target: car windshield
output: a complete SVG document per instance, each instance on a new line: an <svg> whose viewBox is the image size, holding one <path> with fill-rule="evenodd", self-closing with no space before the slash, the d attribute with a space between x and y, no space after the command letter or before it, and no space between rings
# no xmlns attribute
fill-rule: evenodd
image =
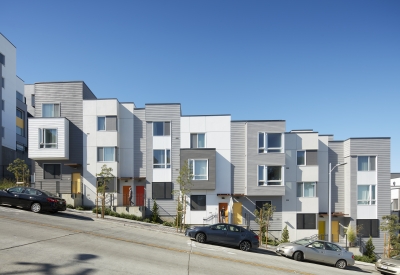
<svg viewBox="0 0 400 275"><path fill-rule="evenodd" d="M301 245L306 245L310 243L311 241L312 243L312 240L307 238L305 238L303 239L297 240L293 242L293 243Z"/></svg>

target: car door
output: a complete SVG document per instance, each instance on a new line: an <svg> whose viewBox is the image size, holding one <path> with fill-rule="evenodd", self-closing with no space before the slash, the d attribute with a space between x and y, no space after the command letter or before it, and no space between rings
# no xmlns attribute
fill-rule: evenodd
<svg viewBox="0 0 400 275"><path fill-rule="evenodd" d="M36 200L36 201L38 200L37 196L37 192L36 189L30 188L25 188L25 189L19 196L19 205L25 208L29 208L31 204L32 201Z"/></svg>
<svg viewBox="0 0 400 275"><path fill-rule="evenodd" d="M244 239L246 232L243 232L245 231L240 229L242 228L229 224L227 226L228 230L227 231L227 235L226 240L228 244L235 245L239 245L239 244L243 238Z"/></svg>
<svg viewBox="0 0 400 275"><path fill-rule="evenodd" d="M21 192L23 192L24 188L22 187L12 187L14 188L9 188L6 192L6 196L3 198L2 199L3 203L8 204L14 206L19 206L19 197Z"/></svg>
<svg viewBox="0 0 400 275"><path fill-rule="evenodd" d="M314 241L306 246L305 248L304 255L307 260L309 260L319 262L324 262L324 242L318 241Z"/></svg>
<svg viewBox="0 0 400 275"><path fill-rule="evenodd" d="M225 244L227 239L227 226L224 224L218 224L211 226L207 234L207 240L213 242L221 243Z"/></svg>
<svg viewBox="0 0 400 275"><path fill-rule="evenodd" d="M342 259L342 253L343 253L342 249L338 246L332 243L326 242L325 244L325 248L324 255L325 253L324 262L332 264L335 264L341 257Z"/></svg>

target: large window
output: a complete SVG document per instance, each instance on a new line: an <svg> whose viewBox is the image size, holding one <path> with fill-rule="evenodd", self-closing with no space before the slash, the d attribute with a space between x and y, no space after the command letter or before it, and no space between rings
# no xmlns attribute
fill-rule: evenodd
<svg viewBox="0 0 400 275"><path fill-rule="evenodd" d="M165 149L161 150L154 150L153 153L153 168L171 168L170 149Z"/></svg>
<svg viewBox="0 0 400 275"><path fill-rule="evenodd" d="M17 119L16 124L17 122L16 129L16 133L21 136L24 136L24 127L23 129L24 121L24 112L21 110L17 108L16 111L16 115Z"/></svg>
<svg viewBox="0 0 400 275"><path fill-rule="evenodd" d="M391 206L392 204L391 210L393 211L397 211L399 210L398 199L393 199L392 202Z"/></svg>
<svg viewBox="0 0 400 275"><path fill-rule="evenodd" d="M39 148L57 148L57 129L39 129Z"/></svg>
<svg viewBox="0 0 400 275"><path fill-rule="evenodd" d="M298 182L297 185L297 197L316 197L316 182Z"/></svg>
<svg viewBox="0 0 400 275"><path fill-rule="evenodd" d="M59 164L43 164L44 175L44 179L61 179L61 165Z"/></svg>
<svg viewBox="0 0 400 275"><path fill-rule="evenodd" d="M5 66L5 56L4 55L0 53L0 63Z"/></svg>
<svg viewBox="0 0 400 275"><path fill-rule="evenodd" d="M316 229L316 214L297 214L297 229Z"/></svg>
<svg viewBox="0 0 400 275"><path fill-rule="evenodd" d="M190 203L191 211L205 211L206 209L206 195L191 195L190 199Z"/></svg>
<svg viewBox="0 0 400 275"><path fill-rule="evenodd" d="M190 172L192 175L192 180L208 180L208 160L200 159L189 159L188 162L189 162L189 166Z"/></svg>
<svg viewBox="0 0 400 275"><path fill-rule="evenodd" d="M376 203L376 185L358 185L358 204L361 205L375 205Z"/></svg>
<svg viewBox="0 0 400 275"><path fill-rule="evenodd" d="M114 147L99 147L97 148L98 156L97 161L100 162L113 162L118 161L118 148Z"/></svg>
<svg viewBox="0 0 400 275"><path fill-rule="evenodd" d="M115 177L107 178L101 177L97 177L97 184L99 188L105 184L105 192L108 193L112 193L117 192L117 188L116 187L118 184L118 182Z"/></svg>
<svg viewBox="0 0 400 275"><path fill-rule="evenodd" d="M205 134L203 133L194 133L196 134L191 134L191 143L190 147L193 148L205 148Z"/></svg>
<svg viewBox="0 0 400 275"><path fill-rule="evenodd" d="M282 167L280 166L271 166L259 165L258 168L258 184L259 186L270 185L282 185Z"/></svg>
<svg viewBox="0 0 400 275"><path fill-rule="evenodd" d="M60 117L60 104L43 104L42 107L42 117Z"/></svg>
<svg viewBox="0 0 400 275"><path fill-rule="evenodd" d="M262 209L265 204L272 205L272 202L270 201L256 201L255 204L256 204L255 207L256 205L256 210L260 211L260 209Z"/></svg>
<svg viewBox="0 0 400 275"><path fill-rule="evenodd" d="M19 93L21 92L16 91L16 98L20 101L25 103L23 94Z"/></svg>
<svg viewBox="0 0 400 275"><path fill-rule="evenodd" d="M170 136L170 122L153 122L153 136Z"/></svg>
<svg viewBox="0 0 400 275"><path fill-rule="evenodd" d="M318 165L317 156L317 150L308 150L304 151L297 151L297 165Z"/></svg>
<svg viewBox="0 0 400 275"><path fill-rule="evenodd" d="M172 195L173 187L172 182L153 182L152 185L152 198L155 199L172 199Z"/></svg>
<svg viewBox="0 0 400 275"><path fill-rule="evenodd" d="M375 171L376 169L376 156L358 156L358 171Z"/></svg>
<svg viewBox="0 0 400 275"><path fill-rule="evenodd" d="M258 152L261 153L281 153L282 151L282 143L283 145L282 138L282 134L280 133L270 133L260 132L259 135L258 145L259 149Z"/></svg>
<svg viewBox="0 0 400 275"><path fill-rule="evenodd" d="M377 219L357 219L356 222L357 228L360 228L360 232L359 233L362 237L367 238L370 236L373 237L379 237L379 220Z"/></svg>
<svg viewBox="0 0 400 275"><path fill-rule="evenodd" d="M115 116L101 116L103 117L98 117L98 121L97 128L98 131L117 131L117 117Z"/></svg>

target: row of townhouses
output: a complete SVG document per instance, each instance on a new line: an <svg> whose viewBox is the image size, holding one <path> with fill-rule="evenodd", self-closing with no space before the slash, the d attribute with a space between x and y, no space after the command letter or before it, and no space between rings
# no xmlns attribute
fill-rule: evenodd
<svg viewBox="0 0 400 275"><path fill-rule="evenodd" d="M310 129L287 131L285 120L232 120L230 115L182 115L180 103L156 104L145 104L144 108L137 108L133 102L120 102L114 98L99 100L83 81L43 82L26 85L16 75L16 49L4 36L0 35L0 73L2 77L2 110L0 118L2 125L1 153L2 168L17 157L31 160L32 185L59 194L72 205L95 206L97 198L96 194L97 176L104 164L113 169L114 181L108 185L107 204L116 211L132 213L145 216L150 214L155 200L159 206L162 219L172 219L176 214L176 196L173 191L180 189L177 180L181 168L187 161L193 174L191 191L187 208L186 224L208 224L218 222L220 210L225 207L228 222L257 229L253 212L267 202L276 207L271 223L270 230L273 237L279 238L283 228L287 226L292 240L319 234L324 236L331 230L333 242L342 242L345 237L345 227L362 225L361 234L366 238L372 236L377 253L383 253L383 233L378 229L383 216L390 214L391 209L390 156L390 137L368 138L351 138L344 140L334 140L334 135L324 135ZM134 206L129 206L128 196L130 186L134 191ZM16 109L16 134L13 123Z"/></svg>

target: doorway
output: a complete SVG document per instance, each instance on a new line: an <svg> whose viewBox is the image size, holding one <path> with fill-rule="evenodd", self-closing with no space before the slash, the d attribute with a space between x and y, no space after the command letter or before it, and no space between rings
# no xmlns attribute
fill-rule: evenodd
<svg viewBox="0 0 400 275"><path fill-rule="evenodd" d="M228 214L228 203L219 203L219 209L218 213L219 217L219 222L221 222L228 223L229 219ZM223 220L221 213L223 207L224 209L225 219Z"/></svg>
<svg viewBox="0 0 400 275"><path fill-rule="evenodd" d="M319 238L317 239L322 240L327 240L327 239L325 235L325 221L319 221L318 226L318 230Z"/></svg>
<svg viewBox="0 0 400 275"><path fill-rule="evenodd" d="M123 206L130 206L129 197L129 190L130 186L123 186Z"/></svg>
<svg viewBox="0 0 400 275"><path fill-rule="evenodd" d="M242 216L242 203L238 202L234 202L236 203L233 203L233 219L232 223L234 224L241 225L243 223Z"/></svg>
<svg viewBox="0 0 400 275"><path fill-rule="evenodd" d="M144 206L145 190L144 186L136 186L136 194L135 199L136 197L135 204L137 206Z"/></svg>
<svg viewBox="0 0 400 275"><path fill-rule="evenodd" d="M331 221L332 225L331 223L332 237L332 242L337 242L335 243L339 242L339 221Z"/></svg>
<svg viewBox="0 0 400 275"><path fill-rule="evenodd" d="M77 194L82 193L81 190L81 174L79 173L72 173L72 194Z"/></svg>

